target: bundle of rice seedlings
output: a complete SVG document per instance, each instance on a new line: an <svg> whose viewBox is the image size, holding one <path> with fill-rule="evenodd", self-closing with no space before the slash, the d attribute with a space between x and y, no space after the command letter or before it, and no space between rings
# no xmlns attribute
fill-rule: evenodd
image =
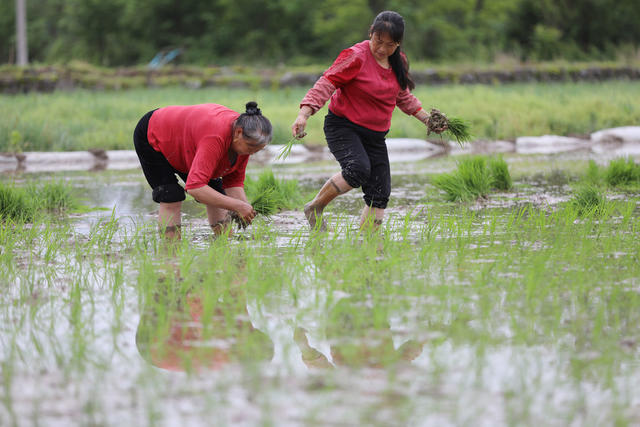
<svg viewBox="0 0 640 427"><path fill-rule="evenodd" d="M496 156L498 157L491 158L489 162L489 170L491 178L491 183L492 187L498 190L505 191L509 191L512 187L512 180L509 172L507 162L500 156Z"/></svg>
<svg viewBox="0 0 640 427"><path fill-rule="evenodd" d="M275 188L271 187L272 188L267 188L261 193L252 199L251 204L256 212L261 215L269 216L277 212L282 205L280 196L277 193Z"/></svg>
<svg viewBox="0 0 640 427"><path fill-rule="evenodd" d="M485 197L490 193L492 180L489 169L487 167L487 162L485 157L477 156L461 160L458 165L458 172L470 192L476 197Z"/></svg>
<svg viewBox="0 0 640 427"><path fill-rule="evenodd" d="M479 198L486 198L490 192L492 188L500 190L509 190L512 186L512 182L507 164L501 157L489 159L481 156L466 158L458 162L458 168L455 172L436 176L433 180L433 185L444 191L448 201L468 201Z"/></svg>
<svg viewBox="0 0 640 427"><path fill-rule="evenodd" d="M617 158L619 159L612 160L605 172L605 180L607 184L614 187L636 183L640 183L640 166L636 165L632 158Z"/></svg>
<svg viewBox="0 0 640 427"><path fill-rule="evenodd" d="M271 170L266 170L259 175L256 181L248 177L245 183L245 190L251 204L258 214L268 216L272 215L283 209L291 209L300 201L301 197L297 185L297 181L293 180L286 181L282 180L277 180ZM240 217L234 213L231 218L244 229L246 226Z"/></svg>
<svg viewBox="0 0 640 427"><path fill-rule="evenodd" d="M474 197L467 187L463 179L456 173L445 173L435 177L432 181L433 185L446 193L446 200L451 202L458 201L465 201L472 200Z"/></svg>
<svg viewBox="0 0 640 427"><path fill-rule="evenodd" d="M600 189L594 185L587 184L579 187L575 190L574 195L570 202L576 209L579 215L604 213L607 202L606 198Z"/></svg>
<svg viewBox="0 0 640 427"><path fill-rule="evenodd" d="M472 137L467 123L463 120L459 118L447 118L445 114L441 113L438 109L432 108L429 114L429 119L427 135L428 136L433 132L435 132L446 127L446 131L445 132L455 139L460 146L463 146L465 142L471 141Z"/></svg>
<svg viewBox="0 0 640 427"><path fill-rule="evenodd" d="M267 188L259 194L249 201L256 213L268 217L277 212L280 204L278 200L278 195L274 188ZM243 220L236 212L232 212L231 218L239 227L243 229L247 227L248 223Z"/></svg>

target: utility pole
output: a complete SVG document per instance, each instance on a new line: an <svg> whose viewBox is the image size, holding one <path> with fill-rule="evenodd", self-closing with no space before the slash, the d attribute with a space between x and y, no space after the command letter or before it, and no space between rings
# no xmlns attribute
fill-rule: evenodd
<svg viewBox="0 0 640 427"><path fill-rule="evenodd" d="M17 51L17 65L22 66L28 65L27 27L26 20L26 0L16 0L15 4L16 8L16 29Z"/></svg>

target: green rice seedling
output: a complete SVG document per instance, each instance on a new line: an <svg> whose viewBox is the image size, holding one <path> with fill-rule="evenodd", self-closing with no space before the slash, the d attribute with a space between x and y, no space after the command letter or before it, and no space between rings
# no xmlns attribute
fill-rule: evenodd
<svg viewBox="0 0 640 427"><path fill-rule="evenodd" d="M301 134L296 136L289 139L284 145L276 158L276 160L282 160L286 159L289 155L292 149L294 144L299 140L305 137L307 133L303 133Z"/></svg>
<svg viewBox="0 0 640 427"><path fill-rule="evenodd" d="M634 159L630 158L619 158L611 161L605 172L605 180L608 185L615 187L633 184L640 183L640 166L635 164Z"/></svg>
<svg viewBox="0 0 640 427"><path fill-rule="evenodd" d="M474 196L473 195L460 175L454 172L455 173L445 173L435 177L432 182L434 186L446 193L446 199L449 201L465 201L472 200Z"/></svg>
<svg viewBox="0 0 640 427"><path fill-rule="evenodd" d="M78 201L74 195L70 186L62 181L48 181L40 186L33 183L28 186L28 191L37 201L37 203L41 208L51 212L56 211L73 210L79 207Z"/></svg>
<svg viewBox="0 0 640 427"><path fill-rule="evenodd" d="M46 212L55 212L78 209L80 205L73 193L71 187L67 184L61 181L50 181L39 185L31 183L25 187L21 187L0 183L0 217L5 218L21 219L28 222L33 221L38 214Z"/></svg>
<svg viewBox="0 0 640 427"><path fill-rule="evenodd" d="M489 194L492 183L492 178L488 168L486 158L478 156L463 159L457 163L458 169L454 173L441 175L434 178L433 183L436 187L446 192L448 201L467 201L474 198L485 197Z"/></svg>
<svg viewBox="0 0 640 427"><path fill-rule="evenodd" d="M594 160L590 160L588 163L587 171L585 176L585 180L589 183L594 185L598 185L601 180L601 172L599 167Z"/></svg>
<svg viewBox="0 0 640 427"><path fill-rule="evenodd" d="M429 119L427 135L440 129L447 127L445 132L454 138L460 146L463 146L465 142L471 141L472 137L469 129L469 125L463 120L459 118L447 118L445 114L441 113L438 109L432 108L429 114L430 118Z"/></svg>
<svg viewBox="0 0 640 427"><path fill-rule="evenodd" d="M477 198L486 198L492 189L504 191L511 189L513 185L507 164L502 157L488 158L481 156L473 156L457 162L457 170L452 173L447 173L436 176L433 180L433 185L446 192L448 201L468 201Z"/></svg>
<svg viewBox="0 0 640 427"><path fill-rule="evenodd" d="M257 194L250 202L256 212L259 214L267 217L277 212L279 205L279 195L277 194L277 190L273 187L269 187L264 189L261 193Z"/></svg>
<svg viewBox="0 0 640 427"><path fill-rule="evenodd" d="M255 180L248 177L245 182L245 190L250 203L258 214L268 217L284 209L291 209L301 201L301 195L297 186L297 181L293 180L288 181L276 179L272 170L268 169L260 174ZM246 228L246 225L237 214L233 213L230 218L242 228Z"/></svg>
<svg viewBox="0 0 640 427"><path fill-rule="evenodd" d="M604 212L606 207L607 201L601 190L597 187L593 185L588 184L577 187L575 191L570 203L577 211L579 215L596 214L600 214Z"/></svg>
<svg viewBox="0 0 640 427"><path fill-rule="evenodd" d="M475 197L486 197L490 191L492 179L487 164L486 158L482 157L472 157L461 161L458 163L458 172L469 190Z"/></svg>
<svg viewBox="0 0 640 427"><path fill-rule="evenodd" d="M489 161L489 169L491 177L491 184L493 188L503 191L507 191L511 189L513 185L510 173L506 162L501 156L492 157Z"/></svg>
<svg viewBox="0 0 640 427"><path fill-rule="evenodd" d="M296 180L282 180L276 179L272 170L268 169L260 174L256 180L249 178L246 180L245 187L248 197L252 205L256 203L260 209L264 208L268 212L267 215L275 213L281 210L294 208L301 200L301 196Z"/></svg>
<svg viewBox="0 0 640 427"><path fill-rule="evenodd" d="M4 183L0 182L0 217L4 220L9 219L20 220L28 222L33 220L37 212L37 206L34 199L31 196L24 188L17 187L12 184L8 185Z"/></svg>

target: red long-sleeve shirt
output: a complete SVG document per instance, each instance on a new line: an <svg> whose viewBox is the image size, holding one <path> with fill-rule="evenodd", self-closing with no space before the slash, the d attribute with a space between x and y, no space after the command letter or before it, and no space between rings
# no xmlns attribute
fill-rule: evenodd
<svg viewBox="0 0 640 427"><path fill-rule="evenodd" d="M238 155L234 165L230 164L229 155L232 139L232 124L239 117L238 113L224 106L216 104L201 104L188 106L169 106L156 110L150 118L147 135L150 145L157 151L161 152L175 169L187 175L185 189L189 190L206 186L211 179L223 177L223 188L240 187L244 184L246 166L249 159L249 155Z"/></svg>
<svg viewBox="0 0 640 427"><path fill-rule="evenodd" d="M421 102L407 89L402 90L392 69L386 69L378 64L369 47L369 40L365 40L347 49L343 50L333 64L307 93L301 102L301 106L306 105L310 107L314 113L318 110L331 98L329 108L335 114L348 119L354 123L375 131L386 131L390 128L392 114L396 104L405 114L414 115L421 109Z"/></svg>

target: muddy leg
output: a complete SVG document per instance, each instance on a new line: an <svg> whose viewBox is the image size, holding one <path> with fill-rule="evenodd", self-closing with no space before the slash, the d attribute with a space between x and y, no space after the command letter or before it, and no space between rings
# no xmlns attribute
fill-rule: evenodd
<svg viewBox="0 0 640 427"><path fill-rule="evenodd" d="M159 228L164 234L165 237L172 239L181 239L181 206L182 202L167 203L161 202L159 205L159 215L158 213Z"/></svg>
<svg viewBox="0 0 640 427"><path fill-rule="evenodd" d="M327 227L322 215L324 209L334 198L351 190L352 188L344 179L341 173L337 173L326 182L312 201L306 204L304 208L304 214L309 223L311 229L314 230L326 231Z"/></svg>
<svg viewBox="0 0 640 427"><path fill-rule="evenodd" d="M229 238L233 233L233 225L231 217L230 212L224 209L219 208L215 207L207 206L207 213L210 226L215 236L218 236L222 234L228 234Z"/></svg>
<svg viewBox="0 0 640 427"><path fill-rule="evenodd" d="M373 208L369 206L365 206L363 209L360 220L360 229L370 229L375 230L379 229L382 224L385 209L377 208Z"/></svg>

